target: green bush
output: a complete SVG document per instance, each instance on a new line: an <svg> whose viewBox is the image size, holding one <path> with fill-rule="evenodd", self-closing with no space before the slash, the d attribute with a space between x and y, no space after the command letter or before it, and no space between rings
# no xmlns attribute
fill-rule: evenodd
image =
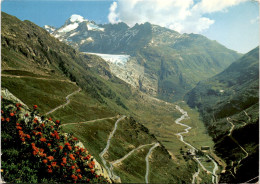
<svg viewBox="0 0 260 184"><path fill-rule="evenodd" d="M2 146L1 169L3 180L7 182L18 183L22 183L26 182L31 183L61 182L68 183L85 183L108 182L105 178L96 174L94 168L95 163L93 159L86 149L81 148L77 146L78 139L70 134L65 135L60 133L60 121L56 120L54 123L51 118L40 117L38 113L37 105L34 105L32 112L24 110L21 104L15 104L8 100L2 99L1 114L1 121L2 135L1 133Z"/></svg>

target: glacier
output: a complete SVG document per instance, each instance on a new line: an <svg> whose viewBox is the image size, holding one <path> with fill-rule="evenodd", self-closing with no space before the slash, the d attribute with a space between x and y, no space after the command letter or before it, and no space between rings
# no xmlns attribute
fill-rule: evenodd
<svg viewBox="0 0 260 184"><path fill-rule="evenodd" d="M97 53L85 52L83 53L90 54L100 56L101 58L110 63L111 63L121 66L119 65L124 66L127 62L128 60L129 62L130 56L131 55L123 55L109 54Z"/></svg>

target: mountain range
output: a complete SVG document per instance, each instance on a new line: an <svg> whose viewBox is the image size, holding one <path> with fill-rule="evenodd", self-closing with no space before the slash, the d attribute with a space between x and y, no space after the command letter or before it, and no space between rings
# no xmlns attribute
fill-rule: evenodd
<svg viewBox="0 0 260 184"><path fill-rule="evenodd" d="M37 103L41 116L61 120L62 131L76 136L108 174L112 182L135 183L190 183L245 182L258 177L259 119L259 47L243 55L229 49L218 43L198 34L181 34L172 30L148 23L140 24L130 27L124 23L99 25L78 15L73 15L59 28L44 25L44 29L27 20L21 21L15 17L2 12L1 37L2 54L1 71L2 92L7 90L30 108ZM19 178L17 172L7 173L8 160L2 160L5 164L3 175L6 181L13 182L10 178ZM5 159L9 157L12 150L2 150ZM23 182L30 182L32 178L28 177ZM18 154L11 154L13 158Z"/></svg>
<svg viewBox="0 0 260 184"><path fill-rule="evenodd" d="M123 80L129 83L129 79L136 82L130 84L151 95L167 101L175 101L181 99L187 91L196 85L199 81L213 76L221 71L242 55L225 47L215 41L212 41L201 35L195 34L181 34L175 31L148 23L140 24L130 27L125 23L97 25L94 21L89 21L78 15L72 15L65 23L64 25L50 32L56 38L82 52L87 52L109 54L124 54L132 56L126 68L129 74L124 76L120 75L121 69L116 70L113 65L112 72ZM49 31L51 26L45 26L46 30ZM142 68L141 72L136 69ZM130 73L136 73L133 75Z"/></svg>

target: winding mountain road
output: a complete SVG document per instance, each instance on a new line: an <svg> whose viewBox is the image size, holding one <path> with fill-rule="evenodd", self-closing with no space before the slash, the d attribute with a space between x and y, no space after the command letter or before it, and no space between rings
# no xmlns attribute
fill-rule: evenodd
<svg viewBox="0 0 260 184"><path fill-rule="evenodd" d="M248 118L248 122L252 121L251 120L251 117L249 116L245 110L243 110L243 111Z"/></svg>
<svg viewBox="0 0 260 184"><path fill-rule="evenodd" d="M115 117L109 117L97 119L86 121L82 122L70 123L60 125L60 126L71 125L76 125L88 123L93 122L105 120L112 119L116 118L118 116L113 116Z"/></svg>
<svg viewBox="0 0 260 184"><path fill-rule="evenodd" d="M176 134L179 138L179 140L191 148L193 150L190 152L194 153L199 150L195 148L195 147L188 143L184 141L182 133L183 134L187 134L192 127L189 126L185 124L181 123L180 122L185 119L189 119L187 112L182 109L177 105L176 104L176 109L180 111L182 114L182 116L176 120L175 119L175 123L185 127L184 132L181 132ZM216 173L217 169L218 171L218 166L217 164L210 156L206 155L207 157L208 158L213 162L214 166L213 172L210 171L205 168L198 158L195 157L195 159L197 162L202 168L202 169L208 173L212 174L212 183L216 182L217 184L218 182L218 177Z"/></svg>
<svg viewBox="0 0 260 184"><path fill-rule="evenodd" d="M146 156L145 161L146 159L146 168L145 181L146 183L150 183L148 182L149 172L149 158L152 153L153 149L154 149L160 145L159 143L155 143L153 147L151 147L147 155Z"/></svg>
<svg viewBox="0 0 260 184"><path fill-rule="evenodd" d="M193 174L192 184L195 184L195 181L198 176L200 172L200 169L198 167L198 171Z"/></svg>
<svg viewBox="0 0 260 184"><path fill-rule="evenodd" d="M248 157L249 154L248 153L238 142L237 140L233 138L232 133L234 129L235 125L232 123L231 118L228 117L227 120L232 126L230 130L229 129L229 133L228 135L233 141L234 142L236 143L245 154L245 156L239 160L237 165L239 165L242 160ZM234 168L234 172L236 175L236 165ZM244 112L246 113L245 110Z"/></svg>
<svg viewBox="0 0 260 184"><path fill-rule="evenodd" d="M115 124L114 127L113 131L111 132L108 138L106 146L104 149L99 155L105 167L106 168L110 178L115 179L116 179L116 180L120 178L120 177L115 175L113 172L114 171L110 169L112 167L114 166L111 164L110 163L110 167L108 168L106 160L104 159L104 155L107 151L109 149L111 140L117 129L118 123L126 117L126 116L123 115L123 116L118 119Z"/></svg>
<svg viewBox="0 0 260 184"><path fill-rule="evenodd" d="M66 103L63 104L58 106L55 108L44 114L46 115L50 114L59 109L69 104L70 103L70 99L69 99L71 96L76 94L80 92L81 90L81 88L79 88L79 89L75 91L67 96L66 97Z"/></svg>
<svg viewBox="0 0 260 184"><path fill-rule="evenodd" d="M143 148L144 147L151 145L154 145L156 143L152 143L150 144L140 145L140 146L132 150L123 157L117 160L110 162L112 165L115 165L121 162L131 155L132 153L138 150Z"/></svg>
<svg viewBox="0 0 260 184"><path fill-rule="evenodd" d="M29 78L43 80L57 81L71 83L76 85L76 83L66 79L60 79L48 78L44 78L44 76L42 77L25 76L13 75L5 74L1 74L2 77L17 78Z"/></svg>

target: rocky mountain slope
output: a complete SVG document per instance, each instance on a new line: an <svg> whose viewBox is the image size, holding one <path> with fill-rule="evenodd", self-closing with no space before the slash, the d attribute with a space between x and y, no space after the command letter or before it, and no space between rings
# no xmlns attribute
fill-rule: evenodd
<svg viewBox="0 0 260 184"><path fill-rule="evenodd" d="M221 181L224 182L244 182L258 175L259 150L259 47L257 47L232 64L225 70L219 74L211 78L201 82L192 90L185 97L189 105L194 108L198 108L202 115L208 131L216 143L215 148L219 155L225 160L228 165Z"/></svg>
<svg viewBox="0 0 260 184"><path fill-rule="evenodd" d="M73 15L63 26L50 33L55 37L64 42L72 46L82 52L88 52L114 54L126 54L131 55L132 60L129 60L130 65L138 65L134 68L141 68L141 72L131 67L124 67L110 66L115 75L120 76L123 80L147 93L168 101L174 101L180 98L198 82L219 73L240 56L240 54L226 48L215 41L212 41L201 35L193 34L181 34L172 30L148 23L142 24L137 24L130 28L125 23L98 25L85 19L80 16ZM124 72L124 76L122 76L121 72ZM133 83L128 81L136 81ZM50 30L48 25L47 30Z"/></svg>

